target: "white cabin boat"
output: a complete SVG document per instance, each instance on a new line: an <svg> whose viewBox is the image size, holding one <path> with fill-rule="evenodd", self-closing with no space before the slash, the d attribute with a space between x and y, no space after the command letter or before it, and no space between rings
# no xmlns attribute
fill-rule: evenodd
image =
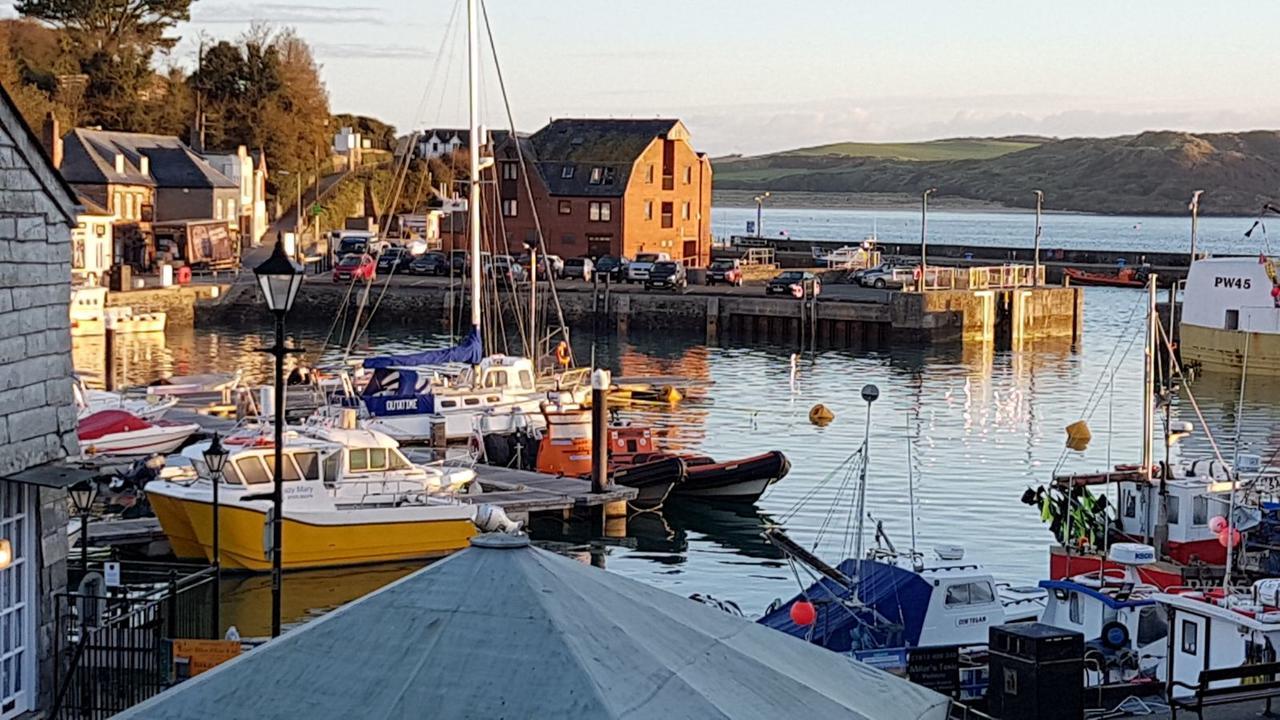
<svg viewBox="0 0 1280 720"><path fill-rule="evenodd" d="M1275 260L1256 256L1207 258L1195 261L1190 268L1183 297L1180 330L1180 350L1184 362L1193 363L1205 371L1239 374L1244 364L1246 341L1248 337L1248 369L1250 373L1280 377L1280 293Z"/></svg>
<svg viewBox="0 0 1280 720"><path fill-rule="evenodd" d="M1221 588L1199 589L1182 589L1154 595L1153 599L1167 611L1170 633L1167 676L1172 697L1187 697L1192 691L1173 682L1196 686L1201 670L1231 668L1254 663L1275 662L1280 644L1280 579L1257 580L1251 588L1227 590ZM1239 684L1242 680L1221 681L1221 687Z"/></svg>

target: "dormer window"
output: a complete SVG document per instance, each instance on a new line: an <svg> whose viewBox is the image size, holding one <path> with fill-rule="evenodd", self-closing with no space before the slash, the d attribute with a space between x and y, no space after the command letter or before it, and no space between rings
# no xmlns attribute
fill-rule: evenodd
<svg viewBox="0 0 1280 720"><path fill-rule="evenodd" d="M573 165L566 165L562 167L561 176L562 179L572 179L574 176L575 169Z"/></svg>
<svg viewBox="0 0 1280 720"><path fill-rule="evenodd" d="M604 176L604 167L592 167L589 183L593 185L598 185L602 183Z"/></svg>
<svg viewBox="0 0 1280 720"><path fill-rule="evenodd" d="M614 183L615 175L615 168L610 167L604 169L604 178L603 183L606 185L611 185Z"/></svg>
<svg viewBox="0 0 1280 720"><path fill-rule="evenodd" d="M125 169L124 158L123 154L117 153L114 157L115 172L120 175L124 175Z"/></svg>

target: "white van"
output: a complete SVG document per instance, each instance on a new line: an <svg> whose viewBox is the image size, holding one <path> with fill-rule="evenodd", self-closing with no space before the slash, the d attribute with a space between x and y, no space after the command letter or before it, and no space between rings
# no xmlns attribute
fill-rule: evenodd
<svg viewBox="0 0 1280 720"><path fill-rule="evenodd" d="M665 252L657 253L641 253L628 265L627 278L628 283L644 282L648 279L654 264L658 262L671 261L670 254Z"/></svg>

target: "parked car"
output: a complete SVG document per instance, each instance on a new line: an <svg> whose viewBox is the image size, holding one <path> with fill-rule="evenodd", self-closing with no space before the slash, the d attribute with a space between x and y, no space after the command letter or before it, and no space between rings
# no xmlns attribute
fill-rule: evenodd
<svg viewBox="0 0 1280 720"><path fill-rule="evenodd" d="M707 269L705 283L709 286L719 283L723 283L733 286L741 286L743 282L743 275L740 265L740 259L720 259L712 262Z"/></svg>
<svg viewBox="0 0 1280 720"><path fill-rule="evenodd" d="M465 274L469 267L468 254L466 250L452 250L449 254L449 261L450 273L454 275L461 275Z"/></svg>
<svg viewBox="0 0 1280 720"><path fill-rule="evenodd" d="M627 282L634 283L646 281L653 266L656 262L671 261L669 253L662 252L660 253L640 253L627 267L626 276Z"/></svg>
<svg viewBox="0 0 1280 720"><path fill-rule="evenodd" d="M480 264L481 272L485 273L490 271L492 263L492 254L483 250L480 254ZM464 269L466 272L470 272L472 259L469 253L465 253L464 258L465 262Z"/></svg>
<svg viewBox="0 0 1280 720"><path fill-rule="evenodd" d="M648 272L644 284L646 289L667 288L682 292L687 288L687 278L684 266L680 263L668 260L655 262Z"/></svg>
<svg viewBox="0 0 1280 720"><path fill-rule="evenodd" d="M512 286L527 279L527 274L523 267L510 255L496 255L487 263L486 272L490 274L501 284Z"/></svg>
<svg viewBox="0 0 1280 720"><path fill-rule="evenodd" d="M902 284L901 280L895 280L894 275L895 271L909 270L911 268L886 262L868 269L856 272L852 278L862 287L872 287L881 289L891 287L901 288Z"/></svg>
<svg viewBox="0 0 1280 720"><path fill-rule="evenodd" d="M332 272L332 278L333 282L351 281L356 279L370 281L376 277L376 264L373 258L368 253L352 253L343 256L335 266Z"/></svg>
<svg viewBox="0 0 1280 720"><path fill-rule="evenodd" d="M595 270L594 264L590 258L582 257L570 258L564 261L564 265L560 273L560 277L566 279L579 279L589 282L591 281Z"/></svg>
<svg viewBox="0 0 1280 720"><path fill-rule="evenodd" d="M407 269L413 258L408 249L400 246L390 246L381 253L377 259L377 271L389 273L403 271Z"/></svg>
<svg viewBox="0 0 1280 720"><path fill-rule="evenodd" d="M767 295L783 294L801 298L806 283L812 281L815 295L820 291L821 283L815 274L808 271L791 270L782 272L767 283L765 291Z"/></svg>
<svg viewBox="0 0 1280 720"><path fill-rule="evenodd" d="M449 274L450 270L449 259L444 253L432 251L413 259L408 266L408 273L414 275L422 275L445 276Z"/></svg>
<svg viewBox="0 0 1280 720"><path fill-rule="evenodd" d="M627 270L631 261L624 256L620 257L606 255L598 258L595 262L595 273L596 277L606 277L615 282L620 282L626 280L627 276Z"/></svg>
<svg viewBox="0 0 1280 720"><path fill-rule="evenodd" d="M549 254L540 254L538 257L538 276L543 279L550 276L554 276L559 277L563 269L565 261L559 255ZM527 270L530 270L530 255L526 253L519 256L518 261L521 266Z"/></svg>

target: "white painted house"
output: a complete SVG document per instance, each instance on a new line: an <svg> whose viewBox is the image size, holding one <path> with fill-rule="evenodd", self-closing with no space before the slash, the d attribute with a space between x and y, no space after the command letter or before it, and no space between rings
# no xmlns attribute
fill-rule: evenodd
<svg viewBox="0 0 1280 720"><path fill-rule="evenodd" d="M269 223L266 199L266 184L267 173L264 157L248 151L242 144L234 153L207 153L203 156L210 165L237 184L240 188L238 224L242 244L247 242L256 246L266 233Z"/></svg>

